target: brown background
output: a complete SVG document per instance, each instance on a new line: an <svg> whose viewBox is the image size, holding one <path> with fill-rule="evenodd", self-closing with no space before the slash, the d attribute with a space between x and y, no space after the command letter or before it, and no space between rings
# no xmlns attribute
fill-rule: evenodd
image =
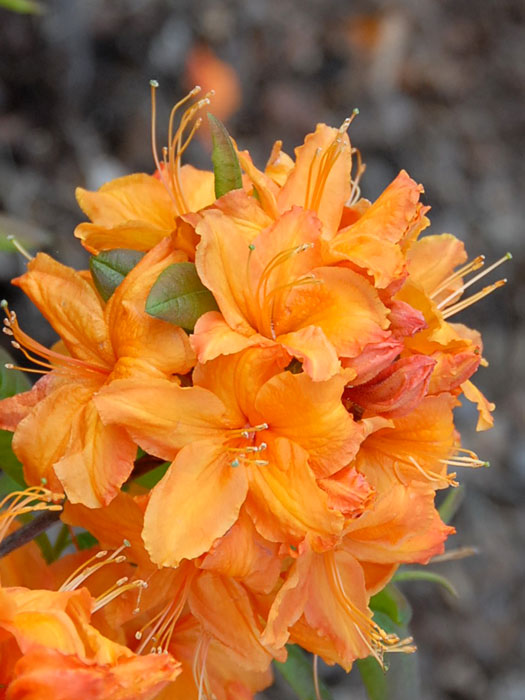
<svg viewBox="0 0 525 700"><path fill-rule="evenodd" d="M490 261L511 249L515 259L504 270L511 284L462 314L461 321L482 329L490 368L479 373L479 384L497 405L496 427L490 433L474 434L474 412L464 407L457 414L467 445L492 462L492 469L461 474L468 494L455 523L459 532L450 545L477 545L481 553L475 558L441 566L461 592L459 601L425 583L404 586L415 607L413 630L418 641L424 700L523 700L525 696L525 554L525 438L524 431L525 315L524 286L525 4L520 0L412 0L385 2L366 0L208 0L44 0L49 11L40 17L17 16L0 9L0 209L10 216L13 229L28 221L48 234L46 249L62 261L82 267L87 259L71 233L81 217L72 193L76 184L95 188L110 178L136 170L152 171L149 137L149 78L161 82L159 133L163 136L167 108L185 92L186 59L197 42L203 43L236 69L242 89L242 106L228 122L232 132L262 166L274 139L282 138L289 153L318 120L337 125L358 105L361 112L350 133L368 165L362 194L374 199L402 167L425 186L434 232L451 231L464 240L472 257L483 252ZM1 293L15 303L25 326L45 342L53 337L6 284L23 266L17 257L0 253ZM358 683L338 672L325 670L337 698L363 698ZM196 141L188 159L209 168L207 150ZM280 687L272 697L288 697Z"/></svg>

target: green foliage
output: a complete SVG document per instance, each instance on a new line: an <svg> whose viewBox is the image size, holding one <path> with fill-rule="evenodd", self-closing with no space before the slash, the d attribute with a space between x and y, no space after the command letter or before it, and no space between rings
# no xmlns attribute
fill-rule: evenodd
<svg viewBox="0 0 525 700"><path fill-rule="evenodd" d="M393 580L397 582L406 581L425 581L437 584L443 587L452 595L456 597L459 597L458 593L451 582L445 577L434 572L421 569L402 569L396 573Z"/></svg>
<svg viewBox="0 0 525 700"><path fill-rule="evenodd" d="M242 188L242 176L239 161L231 138L222 122L213 115L209 113L207 114L210 126L212 139L212 160L215 179L215 194L217 199L232 190Z"/></svg>
<svg viewBox="0 0 525 700"><path fill-rule="evenodd" d="M6 351L0 348L0 400L31 389L31 385L27 377L20 370L6 369L5 364L12 363L12 358ZM0 429L0 468L4 473L8 475L17 488L25 487L22 466L14 454L11 447L12 439L12 432ZM4 488L7 483L4 479Z"/></svg>
<svg viewBox="0 0 525 700"><path fill-rule="evenodd" d="M144 255L144 253L136 250L120 249L114 249L107 251L103 251L96 256L92 256L89 264L94 283L96 288L103 300L107 302L115 290L127 275L138 263Z"/></svg>
<svg viewBox="0 0 525 700"><path fill-rule="evenodd" d="M297 695L300 700L316 700L316 694L313 676L312 660L300 647L293 645L287 645L288 657L285 663L275 662L275 667ZM324 700L331 700L332 696L329 690L324 684L320 682L319 687L321 697Z"/></svg>
<svg viewBox="0 0 525 700"><path fill-rule="evenodd" d="M46 9L40 3L35 0L0 0L0 7L8 10L22 14L42 14Z"/></svg>
<svg viewBox="0 0 525 700"><path fill-rule="evenodd" d="M170 462L165 462L146 473L134 479L134 483L135 483L145 488L150 489L154 487L161 479L165 474L167 470L170 465Z"/></svg>
<svg viewBox="0 0 525 700"><path fill-rule="evenodd" d="M417 700L421 697L419 677L417 665L417 658L415 654L394 653L396 654L386 654L384 659L385 671L373 656L358 661L357 665L367 693L369 700ZM374 613L374 619L377 624L388 633L396 634L401 640L410 636L408 626L411 616L411 609L409 603L400 591L394 585L390 584L371 599L370 606Z"/></svg>
<svg viewBox="0 0 525 700"><path fill-rule="evenodd" d="M214 298L210 291L204 286L199 278L194 264L189 262L180 262L168 266L159 276L153 286L146 302L146 310L150 315L176 325L188 331L192 331L199 317L208 311L217 310L218 308Z"/></svg>

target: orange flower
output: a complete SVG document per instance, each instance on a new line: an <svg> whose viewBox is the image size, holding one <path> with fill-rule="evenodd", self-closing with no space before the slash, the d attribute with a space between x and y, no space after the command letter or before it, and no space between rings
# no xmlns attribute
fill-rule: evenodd
<svg viewBox="0 0 525 700"><path fill-rule="evenodd" d="M149 316L143 311L144 301L153 282L167 265L181 259L181 254L172 251L170 241L166 240L145 256L120 285L105 307L91 285L82 275L41 253L31 261L25 274L15 280L46 317L62 339L61 352L46 349L23 332L13 312L8 317L8 332L25 355L49 372L30 392L0 401L0 418L3 429L15 430L13 448L23 465L27 484L39 484L45 478L53 490L64 488L70 500L95 507L111 501L131 472L136 454L136 446L124 430L116 426L103 426L92 398L102 387L120 377L135 376L169 376L176 372L186 373L193 363L193 356L185 333L180 329Z"/></svg>
<svg viewBox="0 0 525 700"><path fill-rule="evenodd" d="M173 234L178 247L189 253L195 246L194 236L179 218L189 212L195 212L215 201L213 172L199 170L189 165L180 166L181 157L200 121L196 122L190 130L189 137L185 132L197 112L210 101L207 96L186 109L181 118L179 128L173 134L173 122L177 109L199 92L200 88L195 88L173 108L170 121L166 162L160 163L155 142L155 103L154 96L156 84L152 84L153 103L152 124L153 153L157 169L155 176L141 173L118 178L104 185L95 193L78 187L76 193L79 205L92 222L77 225L74 233L91 253L117 248L123 248L148 251L164 238Z"/></svg>
<svg viewBox="0 0 525 700"><path fill-rule="evenodd" d="M339 357L356 357L367 344L385 340L388 336L388 312L372 285L363 277L349 269L325 266L320 245L321 228L319 219L311 212L295 207L277 219L276 223L258 232L245 226L239 226L234 218L216 210L205 211L196 229L202 239L197 250L196 263L201 281L212 291L221 311L205 313L196 324L192 342L200 362L206 362L222 354L234 353L251 346L282 346L290 356L302 360L304 369L314 380L328 379L340 370ZM248 196L239 191L235 196L238 202Z"/></svg>
<svg viewBox="0 0 525 700"><path fill-rule="evenodd" d="M165 380L124 380L103 389L94 400L105 424L122 426L149 453L174 462L153 491L146 513L143 537L153 561L163 566L175 566L182 559L201 555L236 522L243 502L260 535L271 541L298 544L308 532L318 547L324 548L333 541L342 526L341 516L328 508L326 493L317 484L316 477L326 477L345 466L355 454L362 438L361 431L344 409L340 398L346 378L338 376L322 383L314 382L306 375L280 371L288 359L282 356L277 364L273 350L252 349L243 353L219 358L195 369L193 387L183 388ZM165 512L177 512L177 520L167 521Z"/></svg>

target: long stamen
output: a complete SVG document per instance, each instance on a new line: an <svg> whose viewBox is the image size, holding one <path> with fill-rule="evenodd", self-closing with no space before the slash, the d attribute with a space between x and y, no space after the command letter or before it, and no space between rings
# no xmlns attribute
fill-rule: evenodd
<svg viewBox="0 0 525 700"><path fill-rule="evenodd" d="M96 598L96 602L92 610L93 613L99 610L118 597L129 590L133 590L138 588L140 592L149 585L143 579L137 579L131 582L128 582L128 577L126 576L116 581L116 583L104 593Z"/></svg>
<svg viewBox="0 0 525 700"><path fill-rule="evenodd" d="M511 253L506 253L505 255L466 283L447 297L437 305L437 309L442 309L457 296L460 296L465 290L488 274L506 261L511 259L512 257Z"/></svg>
<svg viewBox="0 0 525 700"><path fill-rule="evenodd" d="M122 563L126 560L126 556L120 554L124 549L131 546L128 540L124 540L123 544L116 550L108 555L108 550L102 550L98 552L77 568L64 582L59 590L62 591L70 591L75 589L94 573L110 563Z"/></svg>
<svg viewBox="0 0 525 700"><path fill-rule="evenodd" d="M479 255L475 259L463 266L455 272L450 275L430 294L430 298L433 299L443 291L452 283L470 273L479 269L484 266L485 256L483 255Z"/></svg>
<svg viewBox="0 0 525 700"><path fill-rule="evenodd" d="M32 362L45 368L46 372L56 369L56 365L71 366L106 375L108 374L108 369L70 356L59 353L45 347L25 333L19 326L16 313L9 309L7 300L1 300L0 306L4 311L6 315L3 331L8 335L14 338L11 343L15 349L19 350ZM46 360L44 361L34 357L31 353L37 355ZM36 371L30 369L20 368L24 371ZM8 368L15 368L14 364L13 366Z"/></svg>
<svg viewBox="0 0 525 700"><path fill-rule="evenodd" d="M5 496L0 503L0 538L0 542L2 541L9 530L13 522L18 516L39 511L62 511L62 504L57 501L63 502L63 496L40 486L34 486L21 491L14 491Z"/></svg>
<svg viewBox="0 0 525 700"><path fill-rule="evenodd" d="M6 237L8 241L12 242L13 245L20 254L29 261L34 259L27 250L14 235L9 235Z"/></svg>
<svg viewBox="0 0 525 700"><path fill-rule="evenodd" d="M441 475L429 469L425 469L418 463L414 457L410 456L409 460L423 476L428 480L434 482L440 482L445 481L450 485L448 486L456 487L459 485L456 479L456 473L447 474Z"/></svg>
<svg viewBox="0 0 525 700"><path fill-rule="evenodd" d="M501 279L491 285L487 286L479 292L447 308L443 313L443 319L447 319L472 305L483 298L487 296L497 289L503 286L507 283L507 279Z"/></svg>

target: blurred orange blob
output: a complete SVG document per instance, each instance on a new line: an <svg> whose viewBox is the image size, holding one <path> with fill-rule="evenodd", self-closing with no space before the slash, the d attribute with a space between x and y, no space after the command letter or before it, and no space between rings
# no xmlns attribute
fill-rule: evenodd
<svg viewBox="0 0 525 700"><path fill-rule="evenodd" d="M242 95L240 81L236 71L231 65L219 59L214 53L210 47L204 44L197 44L190 50L185 69L185 81L190 88L196 85L201 85L203 95L213 90L214 94L212 99L211 110L216 117L222 121L226 121L240 107ZM202 140L210 141L210 135L206 119L197 134Z"/></svg>

